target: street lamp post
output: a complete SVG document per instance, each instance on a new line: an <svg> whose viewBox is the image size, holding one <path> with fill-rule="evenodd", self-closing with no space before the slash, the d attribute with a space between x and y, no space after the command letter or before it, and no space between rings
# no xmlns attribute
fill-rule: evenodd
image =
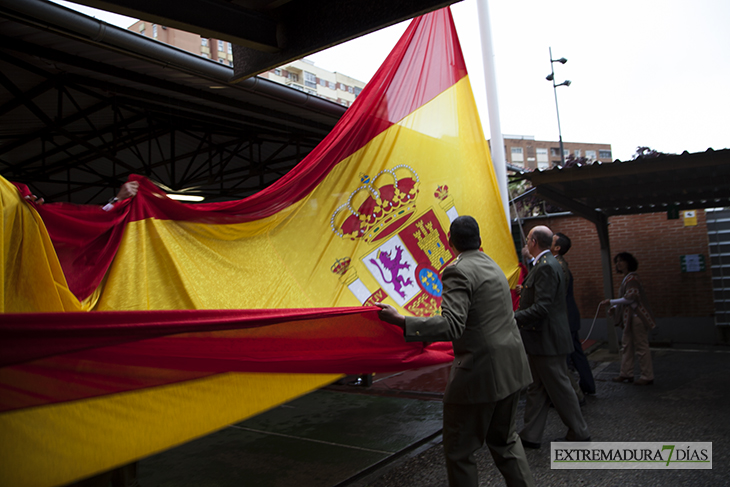
<svg viewBox="0 0 730 487"><path fill-rule="evenodd" d="M557 117L559 134L559 142L561 162L561 167L565 167L565 156L561 131L559 114L557 94L556 88L559 86L570 86L571 82L572 81L568 80L558 84L555 83L555 79L553 65L556 61L564 65L567 61L567 59L563 57L559 59L553 59L552 57L551 46L549 50L551 66L551 73L545 78L553 83Z"/></svg>

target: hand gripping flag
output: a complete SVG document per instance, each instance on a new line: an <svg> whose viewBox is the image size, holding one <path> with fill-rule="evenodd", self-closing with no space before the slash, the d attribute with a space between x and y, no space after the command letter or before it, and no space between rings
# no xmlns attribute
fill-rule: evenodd
<svg viewBox="0 0 730 487"><path fill-rule="evenodd" d="M399 329L378 321L373 302L386 301L408 315L428 316L438 312L442 290L440 271L456 258L447 244L448 224L461 213L475 216L482 230L483 248L514 282L518 276L517 260L450 12L447 8L414 20L375 76L329 135L297 167L268 189L241 201L187 205L171 200L145 177L133 176L140 184L139 194L106 213L97 207L57 204L37 206L23 201L27 188L0 181L2 208L3 319L0 328L0 454L2 485L59 485L118 466L214 431L329 383L342 374L401 370L450 361L449 346L405 343Z"/></svg>

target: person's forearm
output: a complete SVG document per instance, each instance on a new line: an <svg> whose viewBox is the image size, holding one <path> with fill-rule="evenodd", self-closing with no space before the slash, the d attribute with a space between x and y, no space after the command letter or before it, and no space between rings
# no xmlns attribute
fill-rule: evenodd
<svg viewBox="0 0 730 487"><path fill-rule="evenodd" d="M464 323L445 312L444 314L433 316L428 318L412 317L405 317L404 338L408 341L425 341L429 342L440 341L452 341L459 338L462 334L465 327Z"/></svg>

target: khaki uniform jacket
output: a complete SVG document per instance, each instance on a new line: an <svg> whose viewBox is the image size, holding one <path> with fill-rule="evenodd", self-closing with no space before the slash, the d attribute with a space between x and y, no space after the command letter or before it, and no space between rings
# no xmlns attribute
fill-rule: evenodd
<svg viewBox="0 0 730 487"><path fill-rule="evenodd" d="M574 350L568 323L566 304L566 286L564 274L560 265L549 251L538 259L524 281L521 294L519 311L515 312L515 317L520 330L527 354L551 356L567 354Z"/></svg>
<svg viewBox="0 0 730 487"><path fill-rule="evenodd" d="M508 282L502 271L492 259L480 251L474 250L461 253L455 263L446 267L442 274L443 290L442 314L428 318L406 317L404 335L407 341L452 341L455 355L444 397L444 403L473 404L499 401L530 384L532 380L522 341L515 322Z"/></svg>

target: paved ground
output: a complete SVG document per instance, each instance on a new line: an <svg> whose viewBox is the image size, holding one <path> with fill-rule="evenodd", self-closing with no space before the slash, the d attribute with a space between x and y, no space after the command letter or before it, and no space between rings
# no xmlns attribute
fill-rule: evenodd
<svg viewBox="0 0 730 487"><path fill-rule="evenodd" d="M141 461L139 467L139 480L142 487L165 486L348 487L426 487L447 485L440 443L441 395L447 376L446 367L432 368L377 378L372 387L335 386L319 391L206 437ZM632 471L622 470L550 470L548 443L539 450L528 450L528 459L538 486L567 485L618 486L730 486L730 454L730 348L695 349L676 346L672 348L653 350L656 379L654 386L641 387L610 382L610 378L618 373L617 357L600 347L590 355L598 388L597 394L589 397L583 411L594 441L650 441L677 442L700 441L713 443L713 470ZM488 450L482 449L477 456L480 472L480 485L504 485L503 479L492 463ZM555 413L551 412L544 438L546 442L564 435L566 430ZM524 404L522 400L517 419L521 425Z"/></svg>
<svg viewBox="0 0 730 487"><path fill-rule="evenodd" d="M539 450L527 450L528 459L538 486L588 485L595 486L730 486L730 469L727 464L730 457L730 350L685 351L675 349L653 350L656 380L654 385L643 387L610 382L610 378L618 374L618 359L600 350L593 355L598 390L596 396L589 396L583 411L594 441L650 441L677 442L700 441L713 443L713 470L678 470L668 471L646 470L551 470L549 463L550 450L547 444ZM400 463L384 474L355 485L413 487L446 486L446 475L439 445ZM480 471L480 485L504 485L503 479L492 463L488 450L482 448L477 458ZM565 435L565 430L556 413L552 412L543 438L548 441ZM522 401L518 415L520 426L524 405Z"/></svg>

